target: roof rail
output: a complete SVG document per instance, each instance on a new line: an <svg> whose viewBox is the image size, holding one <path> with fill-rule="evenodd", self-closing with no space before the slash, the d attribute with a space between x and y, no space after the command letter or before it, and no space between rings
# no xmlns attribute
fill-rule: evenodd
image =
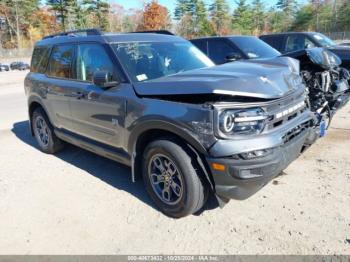
<svg viewBox="0 0 350 262"><path fill-rule="evenodd" d="M78 30L63 32L46 36L41 39L55 38L53 37L63 36L67 36L71 35L72 36L81 35L81 33L83 33L87 36L88 35L102 35L102 33L99 29L94 28L90 29L86 29Z"/></svg>
<svg viewBox="0 0 350 262"><path fill-rule="evenodd" d="M144 30L146 31L142 31L128 32L131 33L150 33L161 34L170 35L174 35L173 33L167 30Z"/></svg>

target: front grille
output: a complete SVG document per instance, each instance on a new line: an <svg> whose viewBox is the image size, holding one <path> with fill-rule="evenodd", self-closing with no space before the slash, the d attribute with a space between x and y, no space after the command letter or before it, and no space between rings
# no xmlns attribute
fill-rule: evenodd
<svg viewBox="0 0 350 262"><path fill-rule="evenodd" d="M284 143L288 143L290 141L294 138L296 137L304 131L308 129L310 125L310 123L311 122L307 121L293 128L286 133L282 138L284 142Z"/></svg>
<svg viewBox="0 0 350 262"><path fill-rule="evenodd" d="M268 113L268 119L266 129L268 131L272 130L287 123L297 117L304 112L307 108L305 102L305 94L295 94L295 95L286 100L278 101L272 105L271 105L266 108L266 112Z"/></svg>

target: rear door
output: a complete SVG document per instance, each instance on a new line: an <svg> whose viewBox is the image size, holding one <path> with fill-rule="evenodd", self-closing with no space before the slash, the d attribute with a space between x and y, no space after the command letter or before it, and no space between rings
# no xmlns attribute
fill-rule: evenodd
<svg viewBox="0 0 350 262"><path fill-rule="evenodd" d="M81 43L76 46L76 57L74 65L76 81L70 95L70 107L72 112L73 126L73 132L89 139L118 148L122 145L123 141L124 124L126 103L125 93L133 89L129 83L123 83L121 75L116 65L114 54L107 46L99 43ZM93 76L96 71L108 71L112 76L113 80L122 81L119 85L108 89L104 89L93 84Z"/></svg>
<svg viewBox="0 0 350 262"><path fill-rule="evenodd" d="M53 123L58 128L71 129L71 112L69 107L68 98L74 84L72 68L72 64L74 55L74 45L70 44L64 44L53 46L48 64L47 66L45 78L41 79L41 82L46 92L46 98L44 102Z"/></svg>

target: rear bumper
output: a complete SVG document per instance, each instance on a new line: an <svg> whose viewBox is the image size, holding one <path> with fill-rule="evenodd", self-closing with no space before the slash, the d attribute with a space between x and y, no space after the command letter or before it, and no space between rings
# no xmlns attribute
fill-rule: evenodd
<svg viewBox="0 0 350 262"><path fill-rule="evenodd" d="M287 166L299 156L303 149L309 145L310 138L315 137L315 129L309 128L300 133L291 140L286 143L273 148L269 154L265 156L253 159L247 160L237 157L207 157L207 161L212 173L215 186L215 191L220 200L224 202L227 202L231 199L243 200L251 196L284 170ZM214 170L211 163L217 163L225 166L225 170L223 171Z"/></svg>

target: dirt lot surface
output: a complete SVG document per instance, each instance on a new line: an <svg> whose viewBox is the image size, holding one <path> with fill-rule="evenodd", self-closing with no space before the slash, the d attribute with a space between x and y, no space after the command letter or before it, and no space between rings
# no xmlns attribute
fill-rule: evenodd
<svg viewBox="0 0 350 262"><path fill-rule="evenodd" d="M232 201L223 209L217 208L214 199L210 199L202 213L177 220L166 217L154 208L143 187L142 181L133 184L130 179L130 169L119 164L72 146L68 147L57 155L47 155L40 152L34 140L29 134L26 109L26 102L23 90L23 79L27 72L0 72L0 254L160 254L344 254L350 254L350 104L337 114L326 137L320 140L286 170L284 175L280 176L247 201Z"/></svg>

